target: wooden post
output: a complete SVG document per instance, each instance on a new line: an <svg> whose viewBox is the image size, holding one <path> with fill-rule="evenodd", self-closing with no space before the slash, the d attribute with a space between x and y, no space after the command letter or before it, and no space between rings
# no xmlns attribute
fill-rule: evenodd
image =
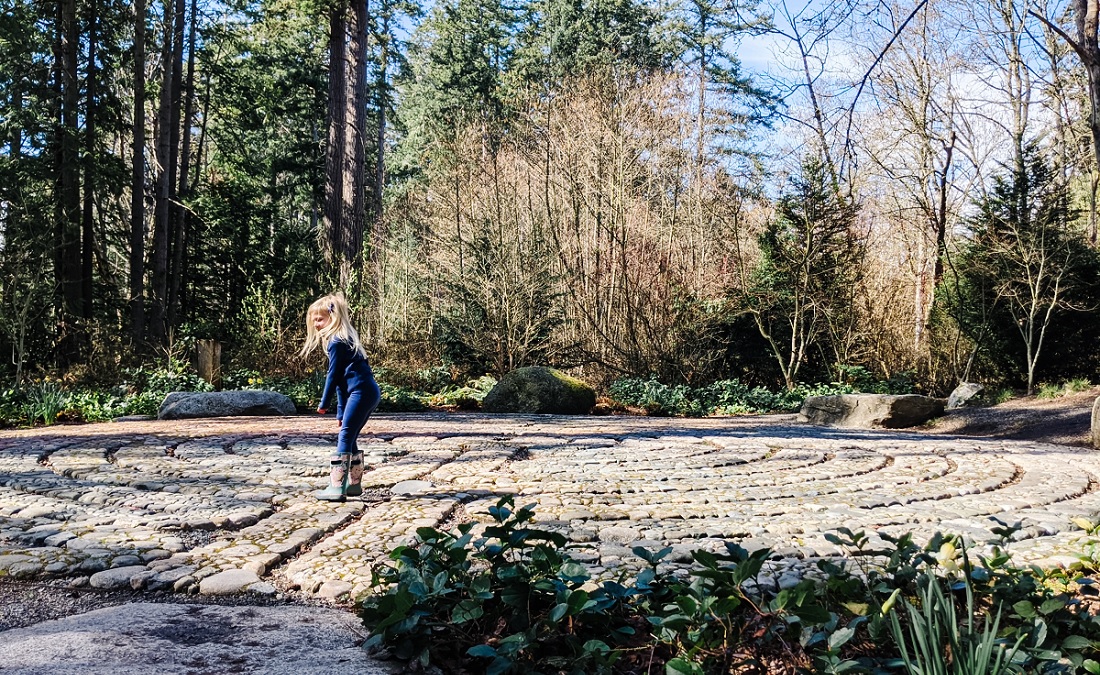
<svg viewBox="0 0 1100 675"><path fill-rule="evenodd" d="M197 352L197 370L200 377L216 388L220 388L221 380L221 344L216 339L196 340Z"/></svg>
<svg viewBox="0 0 1100 675"><path fill-rule="evenodd" d="M1100 396L1094 401L1091 419L1091 439L1094 447L1100 449Z"/></svg>

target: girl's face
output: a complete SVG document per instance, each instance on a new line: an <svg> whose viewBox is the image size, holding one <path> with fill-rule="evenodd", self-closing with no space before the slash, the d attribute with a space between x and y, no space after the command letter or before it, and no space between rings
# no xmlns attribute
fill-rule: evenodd
<svg viewBox="0 0 1100 675"><path fill-rule="evenodd" d="M332 320L330 313L322 311L318 311L311 313L310 320L315 331L322 331Z"/></svg>

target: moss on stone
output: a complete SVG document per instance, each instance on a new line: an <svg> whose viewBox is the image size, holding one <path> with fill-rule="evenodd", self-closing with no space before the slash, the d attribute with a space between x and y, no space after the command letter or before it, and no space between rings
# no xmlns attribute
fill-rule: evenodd
<svg viewBox="0 0 1100 675"><path fill-rule="evenodd" d="M564 414L586 414L595 405L596 397L594 389L586 383L552 368L534 366L516 369L504 375L484 399L482 407L485 412L508 413Z"/></svg>

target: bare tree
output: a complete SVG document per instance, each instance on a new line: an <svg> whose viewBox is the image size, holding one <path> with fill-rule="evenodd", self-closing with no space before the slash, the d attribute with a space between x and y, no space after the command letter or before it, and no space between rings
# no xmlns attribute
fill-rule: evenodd
<svg viewBox="0 0 1100 675"><path fill-rule="evenodd" d="M1032 15L1039 19L1064 40L1078 56L1088 76L1088 97L1090 105L1088 124L1092 138L1094 160L1088 236L1091 243L1095 246L1097 242L1097 216L1096 199L1097 187L1100 182L1100 29L1100 0L1072 0L1072 7L1076 31L1076 36L1072 37L1058 25L1053 18L1044 13L1029 11Z"/></svg>
<svg viewBox="0 0 1100 675"><path fill-rule="evenodd" d="M867 173L880 174L882 181L876 184L882 206L890 208L890 215L915 236L913 250L907 252L913 271L912 349L916 356L927 355L926 335L935 292L943 278L948 232L968 188L956 186L956 180L965 179L957 164L956 149L965 130L959 120L962 114L954 83L963 71L963 60L954 47L957 34L932 5L924 4L916 15L908 14L908 32L881 61L883 66L874 78L875 95L866 114L862 114L858 126L860 148L868 163ZM893 5L885 13L885 32L897 35L904 12Z"/></svg>

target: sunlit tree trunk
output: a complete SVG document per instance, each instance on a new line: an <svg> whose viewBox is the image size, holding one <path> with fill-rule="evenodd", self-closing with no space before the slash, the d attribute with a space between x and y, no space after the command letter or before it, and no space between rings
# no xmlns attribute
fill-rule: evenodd
<svg viewBox="0 0 1100 675"><path fill-rule="evenodd" d="M90 324L93 314L93 263L94 241L94 204L96 187L95 160L97 98L97 0L90 0L88 8L88 46L87 57L84 162L83 160L84 182L82 217L81 287L82 303L82 314L86 327Z"/></svg>
<svg viewBox="0 0 1100 675"><path fill-rule="evenodd" d="M132 132L132 163L129 266L130 272L129 281L130 303L131 338L134 345L143 344L145 335L144 286L145 228L145 5L144 0L134 0L134 63L133 67L134 89L134 98Z"/></svg>

